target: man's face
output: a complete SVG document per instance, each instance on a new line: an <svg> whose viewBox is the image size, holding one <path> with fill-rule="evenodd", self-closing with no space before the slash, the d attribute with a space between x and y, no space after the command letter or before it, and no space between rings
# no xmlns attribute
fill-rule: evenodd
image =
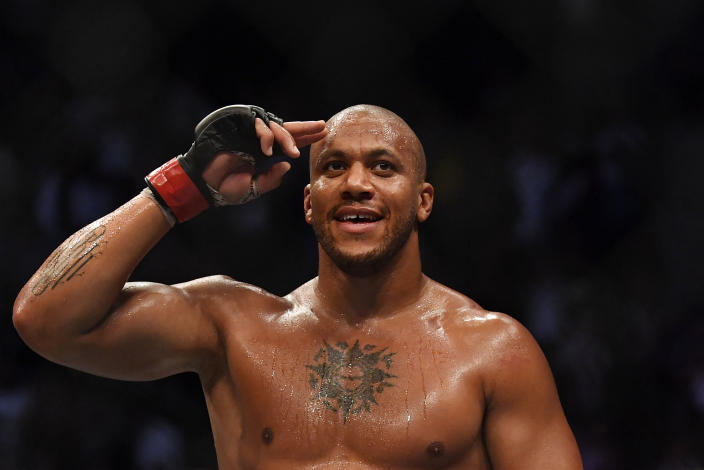
<svg viewBox="0 0 704 470"><path fill-rule="evenodd" d="M414 146L404 128L398 124L372 115L351 115L332 123L329 134L324 141L311 149L311 182L305 192L306 221L313 226L319 243L330 258L345 272L360 275L372 272L392 258L404 245L415 228L417 222L425 220L429 211L424 209L422 189L430 185L420 180Z"/></svg>

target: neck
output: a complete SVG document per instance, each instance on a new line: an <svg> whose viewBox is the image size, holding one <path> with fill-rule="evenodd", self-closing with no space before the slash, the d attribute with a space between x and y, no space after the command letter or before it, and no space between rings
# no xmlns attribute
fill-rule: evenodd
<svg viewBox="0 0 704 470"><path fill-rule="evenodd" d="M342 271L319 245L319 274L315 287L315 293L322 311L331 316L351 324L357 324L371 318L391 315L416 302L427 282L427 278L422 274L417 234L414 230L405 245L388 263L368 276L356 276Z"/></svg>

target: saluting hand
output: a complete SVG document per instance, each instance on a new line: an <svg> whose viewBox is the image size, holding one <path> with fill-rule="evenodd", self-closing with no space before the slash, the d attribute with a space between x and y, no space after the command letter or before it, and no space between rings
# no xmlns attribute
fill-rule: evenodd
<svg viewBox="0 0 704 470"><path fill-rule="evenodd" d="M201 175L206 183L225 197L227 203L236 204L246 202L254 177L257 194L265 193L279 187L284 174L292 167L289 162L279 162L273 165L264 173L254 176L255 169L251 162L234 153L222 152L217 154ZM259 118L255 119L255 129L260 142L261 149L264 154L269 156L273 155L273 146L276 142L286 155L292 158L298 158L300 154L299 148L309 145L325 137L328 132L323 121L297 121L285 122L282 126L271 120L268 126Z"/></svg>

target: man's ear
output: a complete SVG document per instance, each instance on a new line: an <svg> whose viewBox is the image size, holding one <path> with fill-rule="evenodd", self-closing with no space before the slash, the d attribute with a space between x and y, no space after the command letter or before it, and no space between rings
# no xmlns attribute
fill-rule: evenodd
<svg viewBox="0 0 704 470"><path fill-rule="evenodd" d="M308 224L312 224L312 211L310 197L310 184L307 184L304 189L304 207L305 219Z"/></svg>
<svg viewBox="0 0 704 470"><path fill-rule="evenodd" d="M425 182L421 183L418 198L418 208L416 212L416 216L417 222L422 223L429 217L432 210L434 197L434 188L430 183Z"/></svg>

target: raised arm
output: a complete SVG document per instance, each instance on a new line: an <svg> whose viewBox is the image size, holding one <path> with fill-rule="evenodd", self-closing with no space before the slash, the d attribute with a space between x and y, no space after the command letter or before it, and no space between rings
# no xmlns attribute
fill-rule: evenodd
<svg viewBox="0 0 704 470"><path fill-rule="evenodd" d="M224 289L236 294L239 289L217 277L173 286L150 283L127 283L129 276L144 256L170 229L175 218L183 222L183 194L171 191L173 174L168 174L152 185L162 194L145 191L113 212L78 231L55 250L20 291L13 308L13 321L20 335L31 348L51 361L99 375L129 380L149 380L184 371L201 371L204 364L219 351L219 342L215 324L206 300ZM277 163L262 175L254 175L251 159L231 152L238 150L220 146L206 160L195 165L196 175L184 181L194 180L219 204L240 203L277 187L290 165L286 162ZM293 159L299 155L297 146L306 145L325 135L324 122L265 123L259 118L252 118L257 151L270 156L274 142ZM221 136L211 135L201 139L204 147ZM198 213L189 208L191 217ZM175 199L176 207L168 206Z"/></svg>
<svg viewBox="0 0 704 470"><path fill-rule="evenodd" d="M20 335L31 348L50 360L95 374L127 379L147 379L188 369L187 360L199 342L212 342L211 334L188 338L187 330L202 324L201 331L208 324L183 289L159 285L124 286L139 261L170 228L159 207L148 197L139 195L115 211L78 231L56 249L24 287L15 302L13 320ZM159 360L157 350L168 352L174 363L167 369ZM135 298L140 298L149 306L136 310L133 306ZM211 349L214 344L202 344Z"/></svg>
<svg viewBox="0 0 704 470"><path fill-rule="evenodd" d="M486 442L492 467L496 470L582 470L580 453L574 437L563 412L549 366L540 348L527 330L516 321L501 314L496 322L495 336L492 341L492 359L488 369L486 381L487 407L485 423Z"/></svg>

